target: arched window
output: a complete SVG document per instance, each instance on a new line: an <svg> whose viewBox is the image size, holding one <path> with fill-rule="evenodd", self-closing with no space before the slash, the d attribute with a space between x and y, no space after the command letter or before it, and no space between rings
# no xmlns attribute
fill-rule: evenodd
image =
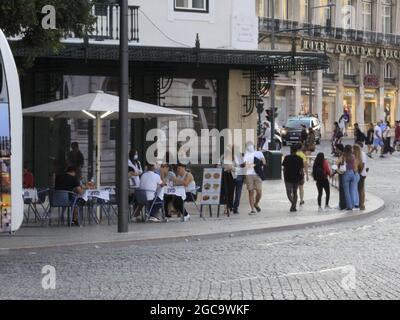
<svg viewBox="0 0 400 320"><path fill-rule="evenodd" d="M388 62L385 66L384 71L384 78L387 79L391 79L393 78L392 65L389 63Z"/></svg>
<svg viewBox="0 0 400 320"><path fill-rule="evenodd" d="M347 75L353 75L353 68L352 61L351 59L347 59L345 62L345 67L344 74Z"/></svg>
<svg viewBox="0 0 400 320"><path fill-rule="evenodd" d="M375 73L373 72L375 72L373 63L370 61L368 61L365 65L365 75L371 75Z"/></svg>

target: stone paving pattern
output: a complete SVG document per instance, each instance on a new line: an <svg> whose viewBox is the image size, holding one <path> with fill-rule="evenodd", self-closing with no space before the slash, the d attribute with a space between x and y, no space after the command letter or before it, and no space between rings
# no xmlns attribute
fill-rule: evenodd
<svg viewBox="0 0 400 320"><path fill-rule="evenodd" d="M369 164L371 170L367 182L368 189L384 199L387 208L382 213L360 220L307 229L228 237L207 240L177 241L152 244L127 244L119 243L23 250L0 249L0 299L7 299L267 299L400 299L400 221L398 183L400 176L400 153L391 157L371 160ZM54 265L56 272L56 290L43 290L41 269L44 265ZM355 269L355 288L347 287L343 283L347 276L349 267ZM328 150L325 144L322 149Z"/></svg>

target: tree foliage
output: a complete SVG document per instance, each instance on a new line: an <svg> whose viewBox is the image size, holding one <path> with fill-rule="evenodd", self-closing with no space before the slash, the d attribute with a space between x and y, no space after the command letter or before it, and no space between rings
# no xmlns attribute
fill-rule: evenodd
<svg viewBox="0 0 400 320"><path fill-rule="evenodd" d="M99 0L0 0L0 27L7 37L18 37L23 39L18 44L29 48L29 57L27 57L25 63L32 63L37 56L48 50L53 50L57 51L61 46L60 39L67 34L72 32L78 36L82 36L93 24L94 18L91 14L91 6ZM56 30L47 30L42 28L42 21L45 16L42 12L42 8L47 5L51 5L55 7L56 11Z"/></svg>

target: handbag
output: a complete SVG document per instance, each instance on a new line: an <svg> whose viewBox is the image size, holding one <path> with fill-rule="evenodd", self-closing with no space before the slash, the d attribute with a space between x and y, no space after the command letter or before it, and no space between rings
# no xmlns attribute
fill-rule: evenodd
<svg viewBox="0 0 400 320"><path fill-rule="evenodd" d="M340 164L338 168L338 170L339 174L343 174L345 173L347 169L346 164L345 162L344 162Z"/></svg>

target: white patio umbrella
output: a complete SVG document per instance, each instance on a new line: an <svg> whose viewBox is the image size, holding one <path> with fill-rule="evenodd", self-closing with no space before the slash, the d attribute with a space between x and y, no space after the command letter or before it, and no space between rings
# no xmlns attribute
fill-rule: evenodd
<svg viewBox="0 0 400 320"><path fill-rule="evenodd" d="M61 118L88 119L96 120L96 133L97 137L96 142L97 146L96 169L97 187L100 187L100 172L101 138L101 119L114 119L118 118L119 106L119 97L105 93L101 91L70 98L23 109L23 116L41 117L57 119ZM132 119L144 118L187 116L194 117L194 115L134 100L130 99L128 106L128 117Z"/></svg>

